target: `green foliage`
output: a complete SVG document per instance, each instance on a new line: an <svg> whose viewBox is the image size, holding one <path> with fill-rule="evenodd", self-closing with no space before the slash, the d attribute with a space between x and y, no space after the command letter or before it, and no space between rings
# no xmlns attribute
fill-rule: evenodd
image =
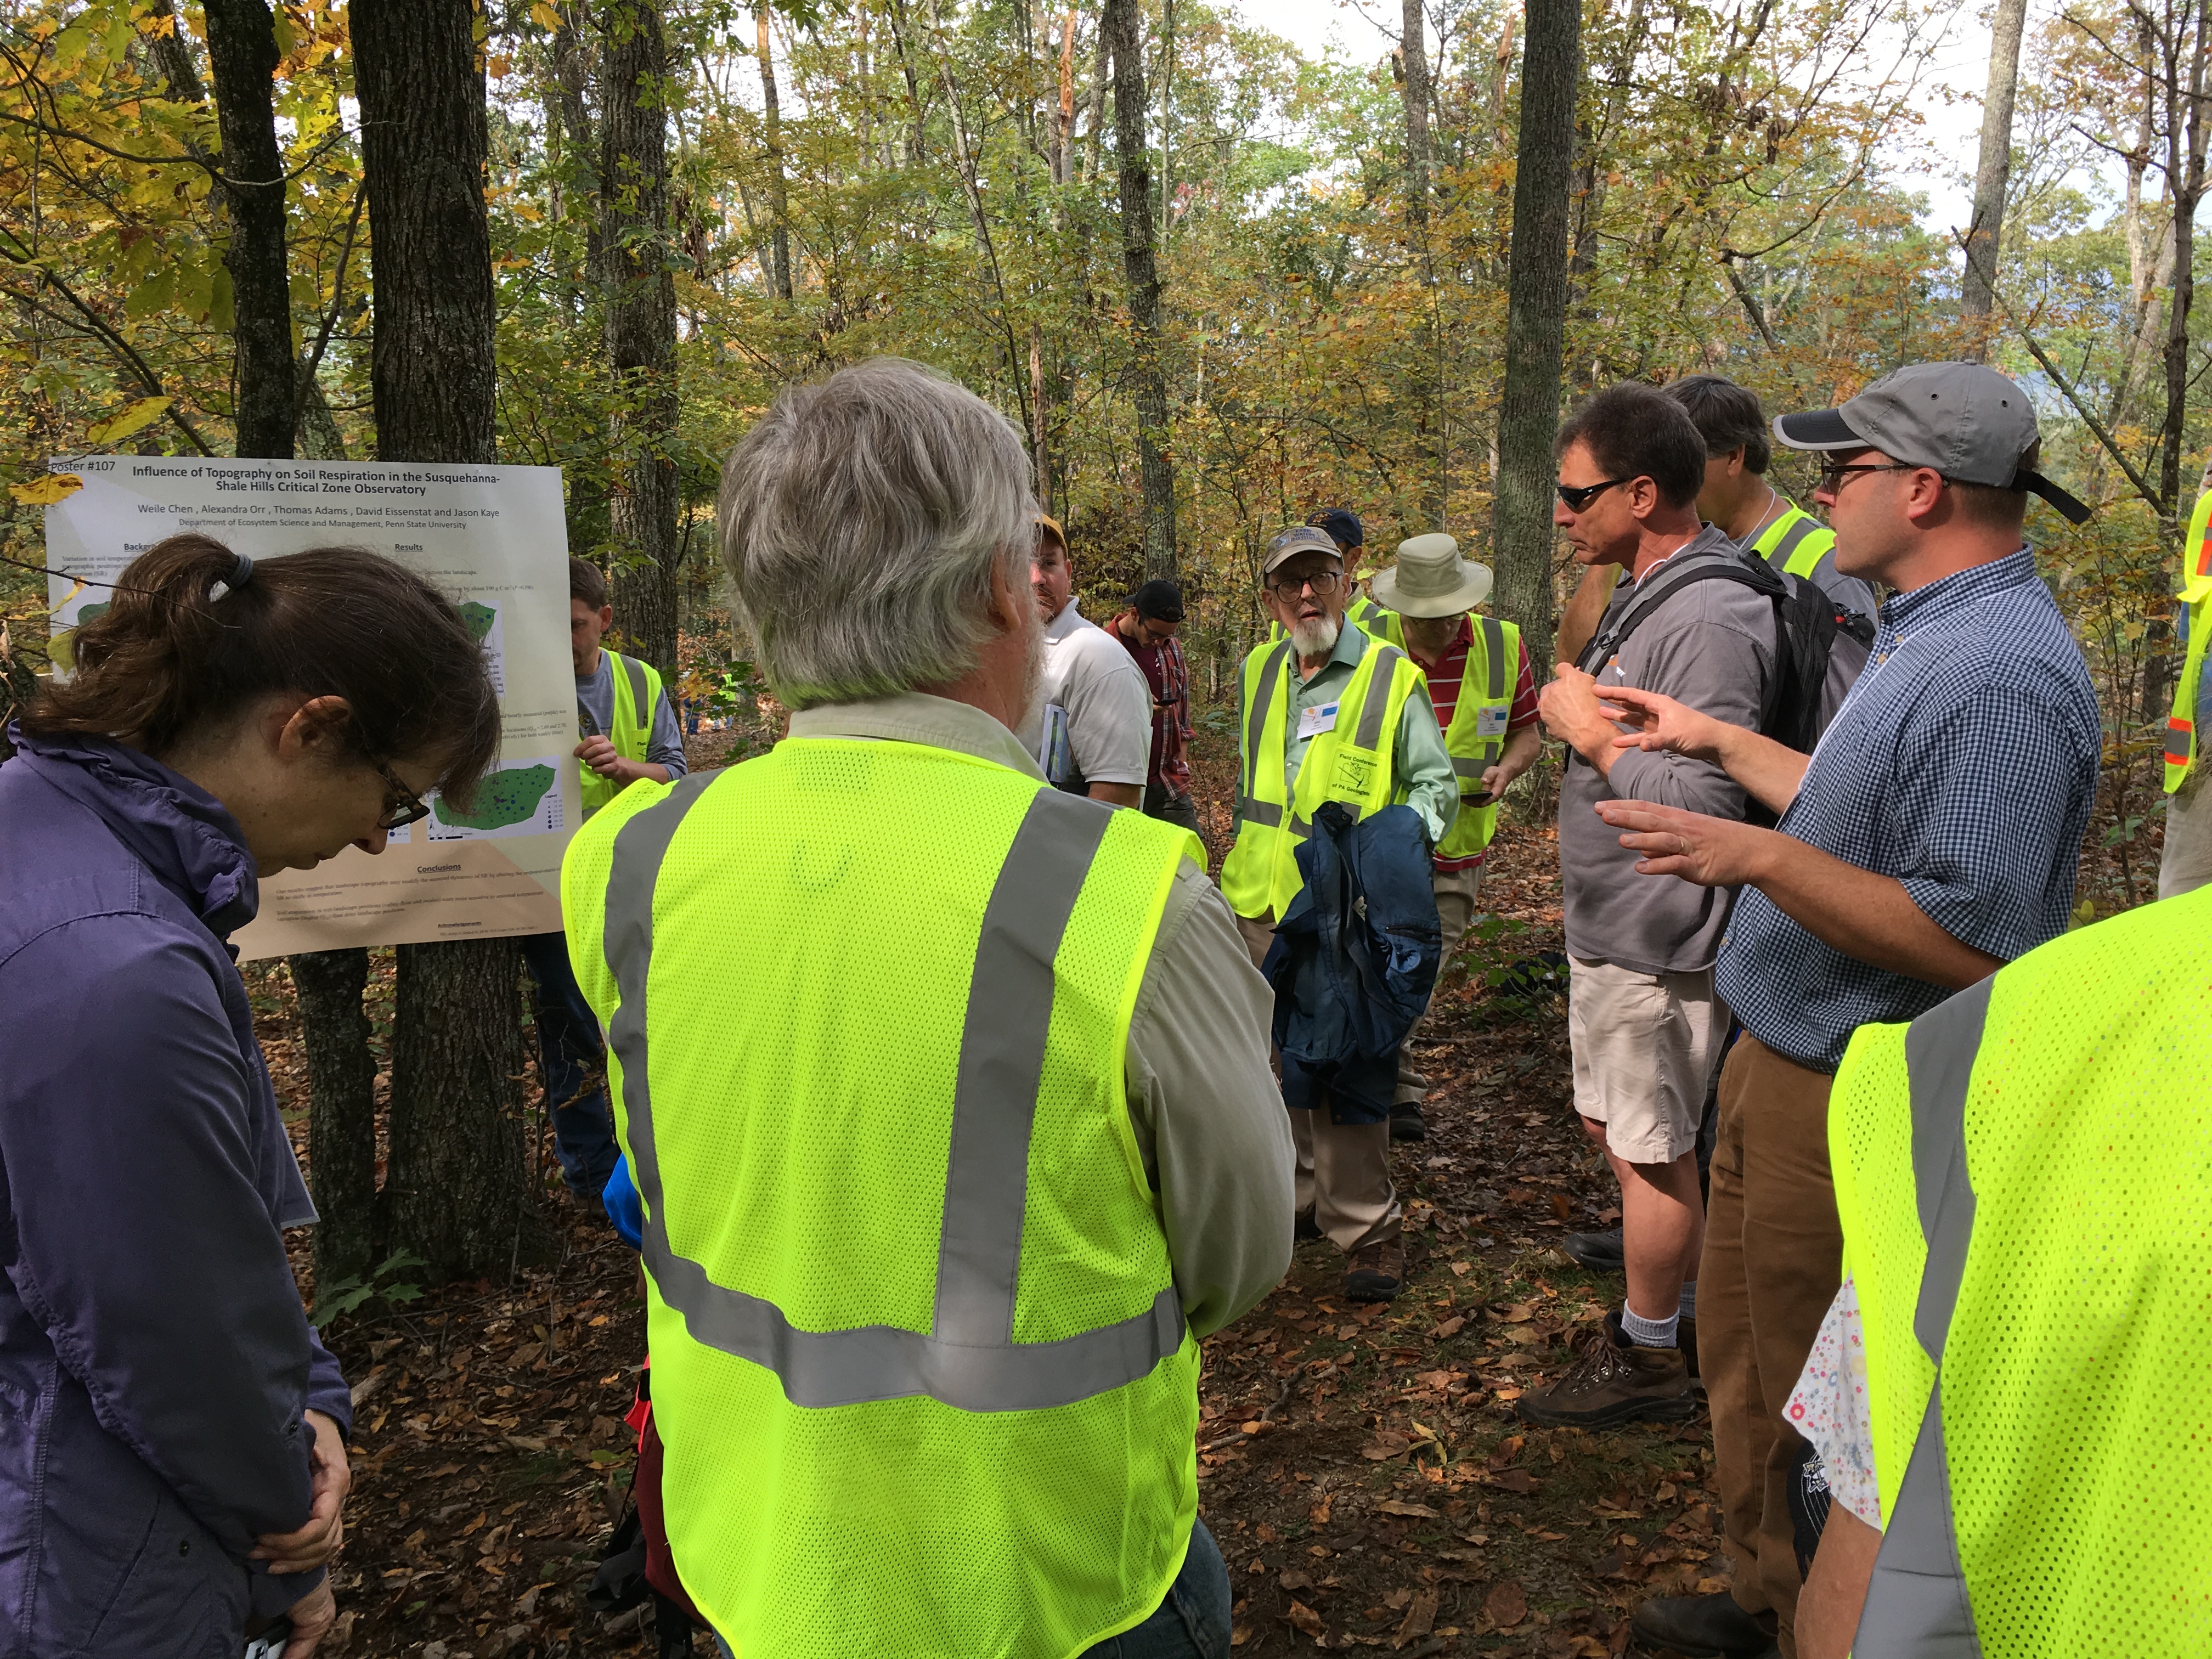
<svg viewBox="0 0 2212 1659"><path fill-rule="evenodd" d="M420 1285L400 1279L398 1276L424 1265L421 1258L404 1249L390 1256L372 1269L366 1278L347 1277L318 1287L311 1318L318 1329L327 1329L340 1318L368 1307L392 1310L419 1299L422 1293Z"/></svg>

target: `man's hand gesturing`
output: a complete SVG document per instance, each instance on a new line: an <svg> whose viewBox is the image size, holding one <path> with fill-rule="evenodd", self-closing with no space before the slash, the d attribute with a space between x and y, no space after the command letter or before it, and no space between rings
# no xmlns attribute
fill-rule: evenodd
<svg viewBox="0 0 2212 1659"><path fill-rule="evenodd" d="M1636 867L1640 873L1658 876L1672 875L1704 886L1739 886L1756 879L1777 833L1735 821L1714 817L1631 799L1599 801L1595 809L1606 823L1623 831L1620 844L1643 855Z"/></svg>
<svg viewBox="0 0 2212 1659"><path fill-rule="evenodd" d="M1613 738L1614 748L1670 751L1697 759L1720 764L1722 746L1732 727L1662 694L1628 686L1607 686L1599 693L1607 717L1638 729Z"/></svg>

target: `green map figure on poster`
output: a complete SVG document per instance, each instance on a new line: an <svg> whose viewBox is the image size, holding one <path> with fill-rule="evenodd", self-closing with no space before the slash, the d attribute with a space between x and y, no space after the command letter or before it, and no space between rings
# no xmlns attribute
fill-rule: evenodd
<svg viewBox="0 0 2212 1659"><path fill-rule="evenodd" d="M496 610L473 601L464 601L458 608L474 640L480 644L485 641L497 617Z"/></svg>
<svg viewBox="0 0 2212 1659"><path fill-rule="evenodd" d="M531 818L556 781L556 770L544 764L506 769L495 773L479 786L472 809L461 812L441 797L434 802L434 815L441 825L451 829L498 830Z"/></svg>

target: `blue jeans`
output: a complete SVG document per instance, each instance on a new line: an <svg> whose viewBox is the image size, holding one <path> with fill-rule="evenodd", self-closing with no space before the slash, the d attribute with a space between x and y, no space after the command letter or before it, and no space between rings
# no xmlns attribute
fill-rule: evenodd
<svg viewBox="0 0 2212 1659"><path fill-rule="evenodd" d="M596 1195L612 1170L619 1152L605 1082L605 1049L599 1026L574 979L563 933L553 933L522 938L522 956L534 982L541 1080L556 1138L556 1151L565 1182L573 1191Z"/></svg>
<svg viewBox="0 0 2212 1659"><path fill-rule="evenodd" d="M1194 1522L1184 1565L1161 1605L1139 1625L1085 1651L1080 1659L1226 1659L1230 1653L1231 1594L1226 1568L1216 1544L1201 1519ZM717 1636L717 1649L725 1659L732 1659L732 1650Z"/></svg>

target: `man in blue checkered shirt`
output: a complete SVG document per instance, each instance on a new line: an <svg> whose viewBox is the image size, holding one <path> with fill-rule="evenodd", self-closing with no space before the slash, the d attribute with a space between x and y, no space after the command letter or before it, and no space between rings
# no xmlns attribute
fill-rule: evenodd
<svg viewBox="0 0 2212 1659"><path fill-rule="evenodd" d="M1862 1023L1907 1021L2065 929L2101 748L2100 712L2082 659L2021 540L2027 494L2039 494L2078 521L2087 510L2035 471L2039 433L2027 393L1995 371L1973 364L1926 364L1899 370L1838 408L1774 421L1783 445L1826 453L1817 500L1829 510L1840 571L1891 586L1869 664L1811 757L1640 690L1610 691L1631 731L1616 742L1711 758L1782 818L1773 830L1624 799L1597 806L1650 876L1744 890L1720 950L1717 987L1744 1028L1723 1070L1709 1219L1700 1274L1700 1366L1710 1393L1726 1534L1735 1566L1730 1593L1646 1602L1636 1615L1638 1633L1663 1644L1753 1654L1777 1635L1789 1651L1800 1577L1788 1494L1806 1448L1783 1414L1838 1282L1841 1246L1826 1152L1826 1095L1851 1032Z"/></svg>

